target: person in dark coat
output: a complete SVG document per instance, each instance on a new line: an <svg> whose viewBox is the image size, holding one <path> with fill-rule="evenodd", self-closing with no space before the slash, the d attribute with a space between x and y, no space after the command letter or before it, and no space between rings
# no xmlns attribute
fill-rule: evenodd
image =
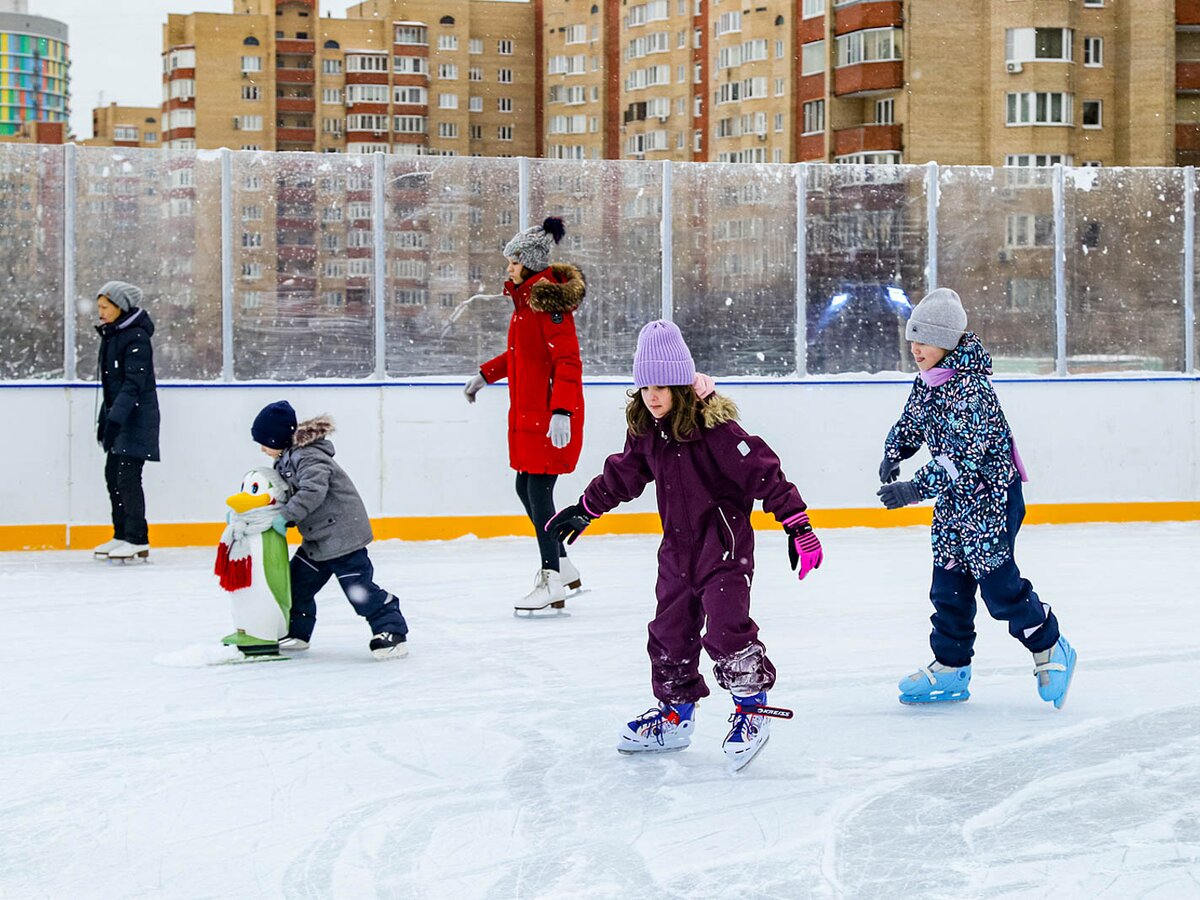
<svg viewBox="0 0 1200 900"><path fill-rule="evenodd" d="M505 351L482 365L463 390L469 402L474 403L476 394L486 385L507 378L510 399L508 437L510 465L516 472L516 491L536 531L541 562L533 590L515 605L519 609L539 609L551 605L562 608L567 589L581 586L580 576L559 542L551 540L543 528L555 511L553 491L558 476L574 471L582 448L584 413L581 355L573 317L587 291L582 273L573 265L550 264L550 252L566 231L560 218L551 218L514 236L503 250L508 264L504 293L514 304Z"/></svg>
<svg viewBox="0 0 1200 900"><path fill-rule="evenodd" d="M395 596L374 583L374 567L366 548L374 539L366 508L349 475L334 461L335 449L329 438L335 427L329 416L318 416L298 423L294 408L286 401L277 401L263 408L253 422L250 433L289 485L290 496L278 511L284 525L295 524L304 540L290 561L292 599L288 635L278 643L282 651L302 651L308 649L316 622L316 594L334 576L356 612L366 620L373 633L368 647L374 657L381 660L406 657L408 626Z"/></svg>
<svg viewBox="0 0 1200 900"><path fill-rule="evenodd" d="M824 552L808 521L807 507L796 487L785 477L778 457L761 438L748 434L737 422L737 407L717 392L702 401L693 385L696 379L695 366L677 325L659 320L642 329L634 362L635 385L627 409L628 433L623 451L606 459L602 473L590 482L577 503L562 510L549 524L550 534L572 543L593 519L638 496L654 480L664 535L658 555L657 610L648 630L653 693L660 705L625 726L618 749L626 752L687 747L696 702L710 693L698 666L701 646L713 660L717 682L732 693L735 709L724 750L735 764L761 747L768 730L765 715L754 711L766 707L766 694L777 676L748 609L754 566L754 533L749 519L756 499L785 526L792 566L802 579L822 562Z"/></svg>
<svg viewBox="0 0 1200 900"><path fill-rule="evenodd" d="M105 477L111 506L114 535L111 540L94 549L97 557L121 560L149 556L149 540L142 477L144 462L160 460L159 443L160 420L151 339L155 329L149 315L140 306L143 295L138 286L111 280L100 289L97 299L100 324L96 327L101 339L98 366L102 390L102 401L97 424L97 438L106 454Z"/></svg>
<svg viewBox="0 0 1200 900"><path fill-rule="evenodd" d="M1040 697L1061 709L1076 665L1077 652L1061 634L1057 618L1022 575L1014 560L1015 542L1025 514L1022 481L1027 480L1013 437L991 382L992 360L978 337L967 329L967 316L957 293L945 287L930 292L911 313L905 332L919 372L899 420L888 433L879 470L881 503L893 510L928 499L935 499L932 529L933 573L930 597L935 609L930 640L934 660L899 682L900 702L910 705L969 700L977 590L993 618L1007 622L1009 633L1032 653ZM913 455L925 444L932 458L907 481L898 480L902 462Z"/></svg>

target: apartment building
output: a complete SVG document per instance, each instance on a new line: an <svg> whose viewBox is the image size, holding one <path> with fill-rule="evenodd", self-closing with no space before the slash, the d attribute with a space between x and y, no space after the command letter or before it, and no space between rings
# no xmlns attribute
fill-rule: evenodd
<svg viewBox="0 0 1200 900"><path fill-rule="evenodd" d="M93 108L93 137L81 143L91 146L106 146L156 148L162 146L161 109L157 107L129 107L111 103L107 106Z"/></svg>
<svg viewBox="0 0 1200 900"><path fill-rule="evenodd" d="M169 16L164 29L164 137L167 147L367 152L381 150L403 155L532 156L538 148L532 14L529 5L488 0L450 0L446 2L370 0L348 10L346 18L322 17L316 0L234 0L231 14L201 13Z"/></svg>

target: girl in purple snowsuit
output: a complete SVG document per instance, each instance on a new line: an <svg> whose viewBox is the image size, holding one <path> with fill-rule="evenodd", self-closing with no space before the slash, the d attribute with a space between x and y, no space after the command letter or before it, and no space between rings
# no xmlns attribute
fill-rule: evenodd
<svg viewBox="0 0 1200 900"><path fill-rule="evenodd" d="M748 610L754 566L754 535L749 518L756 499L781 522L788 533L791 564L802 579L822 562L822 547L812 530L800 492L783 474L778 457L761 438L749 434L738 425L735 403L715 393L701 401L694 388L695 366L677 325L655 320L641 330L634 362L635 385L627 407L628 434L623 452L611 456L575 505L562 509L546 527L558 539L572 543L592 520L638 495L654 480L664 536L660 547L656 613L648 628L653 692L660 705L625 725L618 748L622 752L677 750L689 746L695 703L710 693L698 666L701 645L713 660L717 683L733 694L735 708L723 749L737 768L749 761L768 738L766 695L777 675Z"/></svg>

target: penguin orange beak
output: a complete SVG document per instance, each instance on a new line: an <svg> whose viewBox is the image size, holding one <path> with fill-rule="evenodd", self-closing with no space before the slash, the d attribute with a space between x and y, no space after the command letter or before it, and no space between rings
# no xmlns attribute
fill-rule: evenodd
<svg viewBox="0 0 1200 900"><path fill-rule="evenodd" d="M273 502L271 496L266 493L253 495L243 492L227 497L226 505L239 514L243 514L251 509L268 506Z"/></svg>

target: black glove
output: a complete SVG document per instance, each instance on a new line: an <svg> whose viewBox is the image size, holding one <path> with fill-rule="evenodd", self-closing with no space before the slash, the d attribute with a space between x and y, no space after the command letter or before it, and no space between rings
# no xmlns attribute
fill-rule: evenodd
<svg viewBox="0 0 1200 900"><path fill-rule="evenodd" d="M557 512L545 526L545 530L557 541L572 544L596 517L592 516L583 505L582 497L578 503L565 507Z"/></svg>
<svg viewBox="0 0 1200 900"><path fill-rule="evenodd" d="M105 451L111 450L115 443L119 431L121 427L120 424L110 419L105 421L102 440L102 445Z"/></svg>
<svg viewBox="0 0 1200 900"><path fill-rule="evenodd" d="M919 493L915 483L912 480L885 485L878 490L877 494L886 508L894 510L919 502L924 498Z"/></svg>
<svg viewBox="0 0 1200 900"><path fill-rule="evenodd" d="M899 474L901 466L899 461L891 460L886 454L880 464L878 471L880 483L887 484L894 482L897 478Z"/></svg>

